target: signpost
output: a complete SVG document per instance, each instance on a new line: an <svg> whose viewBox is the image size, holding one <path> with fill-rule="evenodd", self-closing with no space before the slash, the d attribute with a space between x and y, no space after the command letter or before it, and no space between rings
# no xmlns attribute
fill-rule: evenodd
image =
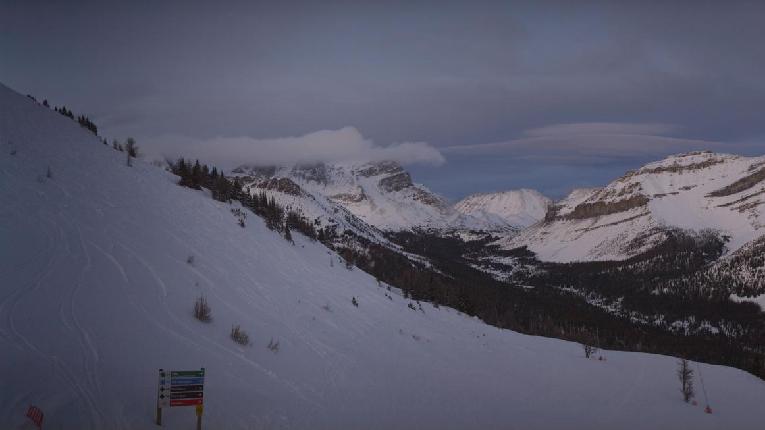
<svg viewBox="0 0 765 430"><path fill-rule="evenodd" d="M189 406L196 406L197 426L197 430L201 430L201 419L203 410L205 369L201 368L200 370L182 371L170 371L159 368L159 378L157 399L156 420L156 424L161 426L162 414L162 408L168 407Z"/></svg>
<svg viewBox="0 0 765 430"><path fill-rule="evenodd" d="M203 412L203 406L204 405L200 404L196 406L197 427L197 430L201 430L201 423Z"/></svg>

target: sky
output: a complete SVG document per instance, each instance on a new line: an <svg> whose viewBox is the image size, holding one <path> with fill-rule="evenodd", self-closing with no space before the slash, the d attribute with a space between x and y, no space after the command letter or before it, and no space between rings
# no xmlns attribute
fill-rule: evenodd
<svg viewBox="0 0 765 430"><path fill-rule="evenodd" d="M704 149L748 155L765 155L765 2L647 1L593 2L480 2L383 2L133 1L129 2L0 0L0 83L90 116L107 139L135 137L146 156L192 156L229 168L236 164L328 162L391 159L404 163L417 181L453 200L471 193L528 187L558 199L573 188L603 185L630 169L671 154Z"/></svg>

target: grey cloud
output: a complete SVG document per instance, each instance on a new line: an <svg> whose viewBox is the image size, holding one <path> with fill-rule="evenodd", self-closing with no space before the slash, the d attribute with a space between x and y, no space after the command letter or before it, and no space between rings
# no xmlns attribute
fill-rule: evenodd
<svg viewBox="0 0 765 430"><path fill-rule="evenodd" d="M577 123L557 124L526 130L522 133L529 137L552 137L557 136L562 137L604 135L663 135L675 133L679 130L678 126L670 124L647 123L643 124L635 123L599 123Z"/></svg>
<svg viewBox="0 0 765 430"><path fill-rule="evenodd" d="M680 138L660 135L677 131L679 127L668 124L593 123L570 123L568 124L555 124L524 131L522 137L506 141L486 144L449 146L442 149L445 154L496 155L512 155L517 158L547 162L590 162L617 157L629 157L662 156L670 153L697 150L728 150L730 146L719 142L704 140Z"/></svg>
<svg viewBox="0 0 765 430"><path fill-rule="evenodd" d="M419 164L442 165L445 161L443 155L435 148L423 142L410 142L396 143L386 146L379 146L351 126L336 130L323 130L296 137L257 139L246 137L217 137L209 139L198 139L180 136L164 136L148 139L143 149L150 157L174 158L178 157L195 158L216 164L225 168L230 168L243 164L266 165L285 165L324 162L355 162L393 160L405 165Z"/></svg>

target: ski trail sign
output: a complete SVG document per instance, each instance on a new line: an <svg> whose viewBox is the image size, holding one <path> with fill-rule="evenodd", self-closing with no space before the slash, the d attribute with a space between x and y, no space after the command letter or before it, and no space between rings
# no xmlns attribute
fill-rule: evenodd
<svg viewBox="0 0 765 430"><path fill-rule="evenodd" d="M157 399L157 424L161 426L161 409L167 407L190 406L203 406L204 393L205 367L198 370L175 371L159 369L159 377Z"/></svg>

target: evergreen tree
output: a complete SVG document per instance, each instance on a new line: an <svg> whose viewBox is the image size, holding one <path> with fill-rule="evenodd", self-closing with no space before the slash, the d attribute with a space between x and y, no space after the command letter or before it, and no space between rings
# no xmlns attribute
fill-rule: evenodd
<svg viewBox="0 0 765 430"><path fill-rule="evenodd" d="M687 404L695 395L693 385L693 371L690 367L689 361L683 358L678 361L678 365L677 374L678 378L681 383L681 391L684 400Z"/></svg>
<svg viewBox="0 0 765 430"><path fill-rule="evenodd" d="M135 139L131 137L128 137L126 141L125 148L126 151L128 155L128 157L135 158L138 156L138 146L136 143Z"/></svg>
<svg viewBox="0 0 765 430"><path fill-rule="evenodd" d="M202 171L199 161L197 159L191 171L191 187L196 189L200 189L203 182Z"/></svg>
<svg viewBox="0 0 765 430"><path fill-rule="evenodd" d="M285 223L284 232L284 236L287 241L292 243L293 245L294 243L293 239L292 237L289 226L289 223Z"/></svg>

